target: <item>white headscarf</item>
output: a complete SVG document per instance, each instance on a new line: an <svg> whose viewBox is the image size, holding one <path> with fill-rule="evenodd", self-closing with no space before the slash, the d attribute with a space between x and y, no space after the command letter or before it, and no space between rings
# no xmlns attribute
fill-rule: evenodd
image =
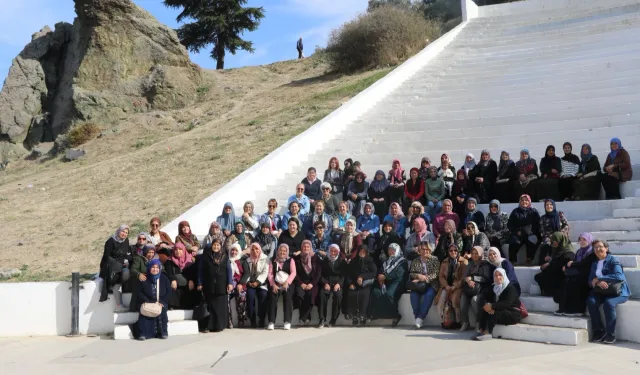
<svg viewBox="0 0 640 375"><path fill-rule="evenodd" d="M489 256L492 253L490 252L495 252L497 257L497 259L495 262L491 262L490 258L488 257L487 256L487 260L493 265L497 267L501 267L501 266L503 259L501 256L500 251L495 247L490 247L488 253Z"/></svg>
<svg viewBox="0 0 640 375"><path fill-rule="evenodd" d="M391 243L388 247L396 252L392 255L394 256L390 256L384 261L383 265L384 273L387 274L391 273L395 268L401 264L406 261L399 245L395 243Z"/></svg>
<svg viewBox="0 0 640 375"><path fill-rule="evenodd" d="M229 256L229 259L233 274L239 274L239 268L236 262L236 261L241 259L242 253L242 251L240 245L236 242L230 247L237 249L237 255L233 257ZM231 254L231 249L229 249L229 254Z"/></svg>
<svg viewBox="0 0 640 375"><path fill-rule="evenodd" d="M467 161L466 158L464 163L463 168L465 172L465 176L466 174L468 177L468 172L474 168L476 164L476 162L472 153L469 153L465 156L470 157L471 157L471 161Z"/></svg>
<svg viewBox="0 0 640 375"><path fill-rule="evenodd" d="M503 280L502 284L495 284L495 281L494 283L493 290L496 296L497 301L500 295L505 289L509 284L510 282L506 274L506 271L502 268L497 268L493 273L498 272L502 274L503 278Z"/></svg>

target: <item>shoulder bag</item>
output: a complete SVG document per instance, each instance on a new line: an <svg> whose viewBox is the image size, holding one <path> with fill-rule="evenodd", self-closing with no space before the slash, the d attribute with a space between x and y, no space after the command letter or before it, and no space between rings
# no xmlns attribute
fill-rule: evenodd
<svg viewBox="0 0 640 375"><path fill-rule="evenodd" d="M193 311L193 319L196 320L201 320L209 317L210 315L204 294L204 293L201 292L200 304L196 305Z"/></svg>
<svg viewBox="0 0 640 375"><path fill-rule="evenodd" d="M158 317L162 312L162 306L159 302L159 285L160 281L158 278L156 286L156 295L157 299L156 302L146 302L142 304L140 310L140 314L146 317L153 318Z"/></svg>
<svg viewBox="0 0 640 375"><path fill-rule="evenodd" d="M608 288L606 289L601 288L598 284L593 289L594 294L605 297L615 297L620 295L622 291L622 286L624 282L617 282L613 283L608 283Z"/></svg>
<svg viewBox="0 0 640 375"><path fill-rule="evenodd" d="M425 281L420 281L414 282L414 280L409 280L406 285L406 289L410 291L414 291L418 293L425 293L427 289L428 285Z"/></svg>

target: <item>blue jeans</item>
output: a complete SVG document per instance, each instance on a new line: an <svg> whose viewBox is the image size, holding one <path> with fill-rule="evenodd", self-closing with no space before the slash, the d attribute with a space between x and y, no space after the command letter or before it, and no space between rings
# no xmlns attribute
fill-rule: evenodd
<svg viewBox="0 0 640 375"><path fill-rule="evenodd" d="M435 215L441 211L442 207L442 201L438 201L435 205L433 201L428 201L427 204L427 212L430 217L435 217Z"/></svg>
<svg viewBox="0 0 640 375"><path fill-rule="evenodd" d="M246 292L247 311L249 318L252 323L256 322L256 314L259 321L263 323L266 317L267 309L267 290L259 288L247 287ZM256 300L258 305L256 312Z"/></svg>
<svg viewBox="0 0 640 375"><path fill-rule="evenodd" d="M595 296L592 292L587 299L587 307L590 316L592 328L595 331L605 331L603 328L600 311L600 306L602 306L604 312L606 325L606 333L615 334L616 322L617 315L616 312L616 306L627 301L630 297L626 296L607 297L596 295Z"/></svg>
<svg viewBox="0 0 640 375"><path fill-rule="evenodd" d="M430 308L437 293L436 292L433 287L429 286L428 287L425 293L419 293L411 290L410 296L410 300L413 311L414 317L424 320L428 314Z"/></svg>

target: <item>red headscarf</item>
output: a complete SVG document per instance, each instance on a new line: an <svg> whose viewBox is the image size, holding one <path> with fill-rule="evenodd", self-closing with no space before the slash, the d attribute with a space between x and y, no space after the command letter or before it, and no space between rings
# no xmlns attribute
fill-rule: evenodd
<svg viewBox="0 0 640 375"><path fill-rule="evenodd" d="M389 172L391 176L392 176L394 181L391 182L399 183L403 182L402 177L404 171L399 160L400 159L394 159L392 163L392 166L397 163L398 163L398 168L396 169L391 169Z"/></svg>

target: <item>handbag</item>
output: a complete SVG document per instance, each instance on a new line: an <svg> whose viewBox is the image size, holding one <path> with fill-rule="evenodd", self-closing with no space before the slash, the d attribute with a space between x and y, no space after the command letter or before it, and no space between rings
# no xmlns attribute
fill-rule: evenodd
<svg viewBox="0 0 640 375"><path fill-rule="evenodd" d="M621 294L622 290L622 286L624 282L620 281L622 282L608 283L608 288L604 289L596 285L593 289L594 294L605 297L613 297L618 296Z"/></svg>
<svg viewBox="0 0 640 375"><path fill-rule="evenodd" d="M146 317L155 318L159 316L162 312L163 306L159 302L159 278L156 283L156 295L157 299L156 302L146 302L141 305L140 310L140 314Z"/></svg>
<svg viewBox="0 0 640 375"><path fill-rule="evenodd" d="M450 300L447 300L447 301L443 310L442 317L442 325L441 323L442 328L446 329L450 329L454 326L456 322L455 311Z"/></svg>
<svg viewBox="0 0 640 375"><path fill-rule="evenodd" d="M278 271L275 276L275 279L274 279L277 284L282 284L287 281L288 277L289 279L289 274L283 271Z"/></svg>
<svg viewBox="0 0 640 375"><path fill-rule="evenodd" d="M580 271L577 268L573 267L568 267L570 268L565 268L565 270L564 272L566 277L576 277L580 275Z"/></svg>
<svg viewBox="0 0 640 375"><path fill-rule="evenodd" d="M198 305L195 306L193 310L193 315L192 315L194 320L201 320L209 317L210 315L204 294L205 293L201 293L201 299Z"/></svg>
<svg viewBox="0 0 640 375"><path fill-rule="evenodd" d="M413 282L415 281L409 280L406 286L407 290L416 292L421 293L425 293L427 289L427 283L423 281Z"/></svg>
<svg viewBox="0 0 640 375"><path fill-rule="evenodd" d="M179 287L183 287L187 286L188 282L186 278L183 274L177 274L176 273L175 278Z"/></svg>
<svg viewBox="0 0 640 375"><path fill-rule="evenodd" d="M518 308L515 309L519 311L522 318L523 319L527 318L529 314L528 315L528 311L526 307L522 301L520 301L520 304Z"/></svg>

